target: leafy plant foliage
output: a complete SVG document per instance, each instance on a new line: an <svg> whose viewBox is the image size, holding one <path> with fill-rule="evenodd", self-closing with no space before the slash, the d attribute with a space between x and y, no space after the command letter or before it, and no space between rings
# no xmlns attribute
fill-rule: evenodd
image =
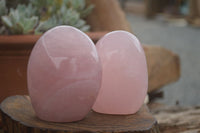
<svg viewBox="0 0 200 133"><path fill-rule="evenodd" d="M87 25L84 19L91 11L93 9L93 5L86 6L85 0L29 0L29 3L25 5L26 4L18 4L16 8L10 8L9 11L6 7L6 3L5 0L0 0L0 11L1 23L0 33L3 34L39 34L43 33L49 29L58 25L70 25L80 29L80 30L84 31L88 31L90 27L91 26Z"/></svg>

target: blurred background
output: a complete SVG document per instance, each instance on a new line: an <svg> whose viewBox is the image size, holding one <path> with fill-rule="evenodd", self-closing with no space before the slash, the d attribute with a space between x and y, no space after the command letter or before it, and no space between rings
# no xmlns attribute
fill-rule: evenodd
<svg viewBox="0 0 200 133"><path fill-rule="evenodd" d="M166 1L162 0L120 0L122 7L126 14L126 18L127 18L130 24L134 34L139 38L142 44L153 45L159 45L164 47L174 52L179 55L180 59L181 67L181 75L179 80L166 86L162 87L164 94L163 99L158 100L162 103L173 105L179 104L182 105L200 105L200 78L199 80L200 74L200 17L200 1L196 0L170 0Z"/></svg>

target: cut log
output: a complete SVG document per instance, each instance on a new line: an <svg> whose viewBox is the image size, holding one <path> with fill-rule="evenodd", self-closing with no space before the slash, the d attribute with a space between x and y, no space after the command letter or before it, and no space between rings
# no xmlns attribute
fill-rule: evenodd
<svg viewBox="0 0 200 133"><path fill-rule="evenodd" d="M148 68L149 84L148 88L148 92L151 92L156 90L167 84L175 81L179 79L180 75L180 63L178 55L177 55L170 51L160 46L146 45L143 47L146 55Z"/></svg>
<svg viewBox="0 0 200 133"><path fill-rule="evenodd" d="M91 111L85 119L81 121L70 123L58 123L48 122L41 120L36 117L28 96L12 96L4 100L1 104L1 112L3 123L3 130L7 133L14 133L12 132L24 133L69 133L67 132L74 133L86 132L89 133L97 133L95 132L102 133L117 133L121 132L138 133L138 132L143 133L159 133L158 125L155 119L149 112L147 106L144 105L140 110L140 111L135 114L131 115L108 115L96 113Z"/></svg>
<svg viewBox="0 0 200 133"><path fill-rule="evenodd" d="M161 133L199 133L200 131L200 107L188 107L172 106L168 106L164 105L156 108L155 107L151 110L155 117L158 121Z"/></svg>
<svg viewBox="0 0 200 133"><path fill-rule="evenodd" d="M121 30L125 30L131 32L131 29L129 24L127 20L126 19L125 15L120 6L118 1L116 0L88 0L89 5L90 4L93 4L95 7L91 14L89 15L87 19L87 23L91 26L91 30L94 31L106 31Z"/></svg>

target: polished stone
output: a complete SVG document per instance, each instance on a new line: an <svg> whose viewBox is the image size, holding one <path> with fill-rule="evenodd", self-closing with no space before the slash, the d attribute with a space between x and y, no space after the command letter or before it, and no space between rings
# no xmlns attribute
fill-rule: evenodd
<svg viewBox="0 0 200 133"><path fill-rule="evenodd" d="M48 31L38 40L33 49L29 60L28 67L28 88L31 99L32 104L37 116L43 120L57 122L68 122L77 121L83 119L88 113L91 109L96 99L101 83L101 66L99 58L95 47L93 43L89 37L84 33L77 29L69 26L58 26Z"/></svg>
<svg viewBox="0 0 200 133"><path fill-rule="evenodd" d="M148 82L148 77L146 60L144 52L142 47L139 41L135 36L128 32L122 31L116 31L109 33L99 40L96 45L98 53L102 63L102 84L96 101L93 107L93 110L100 113L111 114L116 114L120 115L133 114L137 112L142 105L144 101L147 92Z"/></svg>

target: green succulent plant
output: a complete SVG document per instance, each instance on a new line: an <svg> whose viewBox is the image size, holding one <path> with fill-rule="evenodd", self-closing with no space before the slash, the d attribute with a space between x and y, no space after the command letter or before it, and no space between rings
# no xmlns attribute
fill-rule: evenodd
<svg viewBox="0 0 200 133"><path fill-rule="evenodd" d="M71 9L67 9L67 7L63 5L60 9L55 12L55 14L53 14L50 18L46 20L41 22L37 28L36 31L37 35L39 33L41 33L49 29L58 25L70 25L75 27L83 31L88 31L90 27L89 26L88 24L87 26L85 20L82 19L79 13L74 10L70 8ZM61 18L63 19L58 19Z"/></svg>
<svg viewBox="0 0 200 133"><path fill-rule="evenodd" d="M18 4L16 8L16 9L11 8L6 16L7 10L5 0L0 0L1 4L2 8L2 13L1 17L2 25L0 29L0 33L9 34L39 34L43 33L49 29L58 25L69 25L78 28L83 31L88 31L90 27L91 26L87 25L85 20L84 19L92 10L95 7L92 5L86 6L85 0L33 0L29 0L29 3L25 5L26 4Z"/></svg>
<svg viewBox="0 0 200 133"><path fill-rule="evenodd" d="M37 25L39 20L37 16L34 16L34 12L36 11L36 8L33 8L31 4L27 5L29 6L19 4L16 9L12 9L11 7L9 14L6 16L1 16L2 22L6 28L7 28L11 35L12 34L27 34L34 33L34 29Z"/></svg>
<svg viewBox="0 0 200 133"><path fill-rule="evenodd" d="M8 11L7 9L5 0L0 0L0 16L6 15ZM0 20L0 34L4 32L6 28L2 25L1 18Z"/></svg>

